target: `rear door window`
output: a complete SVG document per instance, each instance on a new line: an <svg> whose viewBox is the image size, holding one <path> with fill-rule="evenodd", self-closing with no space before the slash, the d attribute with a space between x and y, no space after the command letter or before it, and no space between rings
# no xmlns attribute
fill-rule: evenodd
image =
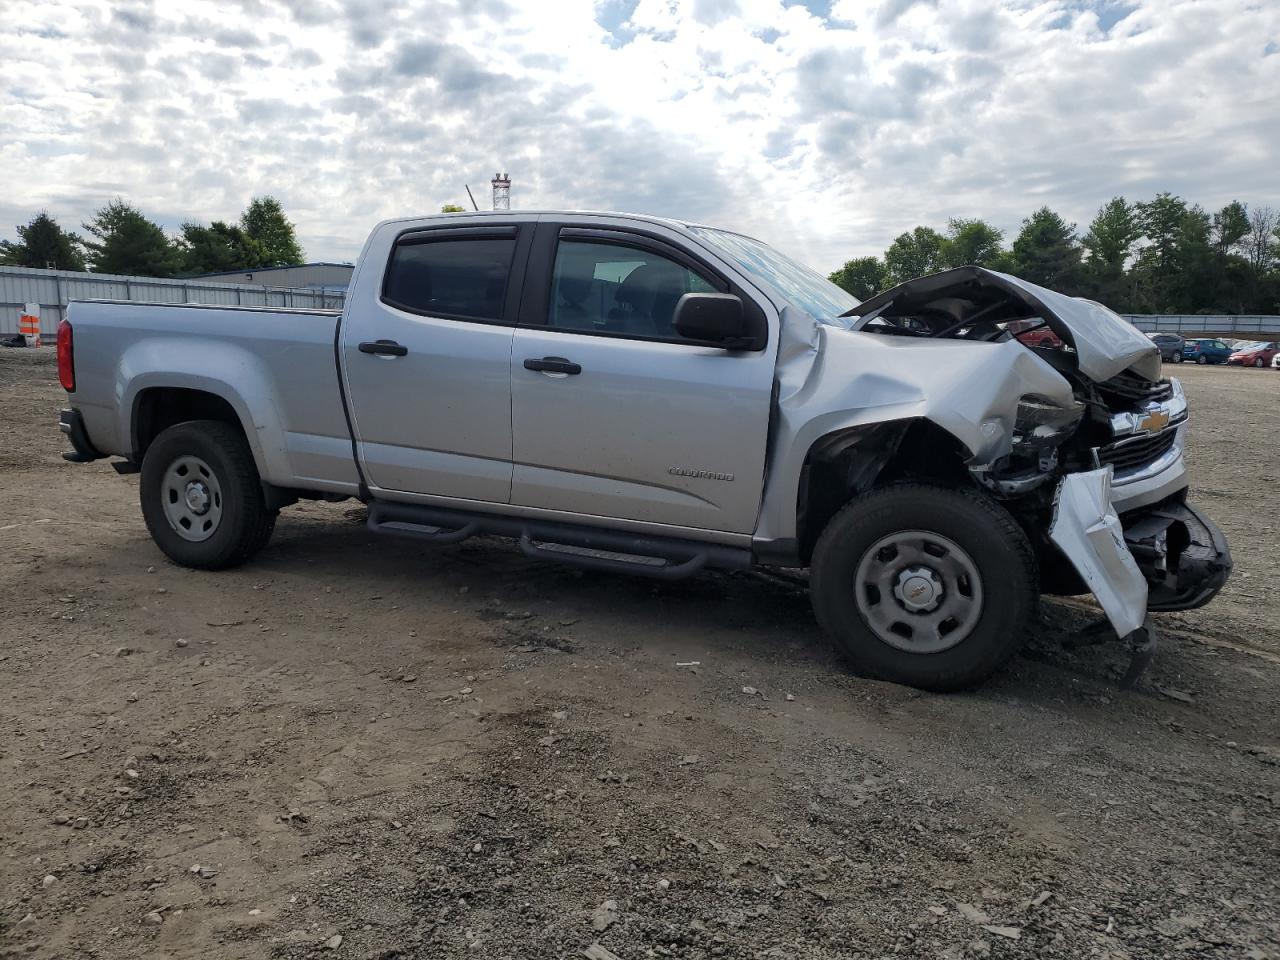
<svg viewBox="0 0 1280 960"><path fill-rule="evenodd" d="M383 299L388 304L410 312L451 319L497 322L502 321L516 238L513 229L510 236L464 237L411 237L398 242L392 253L384 278Z"/></svg>

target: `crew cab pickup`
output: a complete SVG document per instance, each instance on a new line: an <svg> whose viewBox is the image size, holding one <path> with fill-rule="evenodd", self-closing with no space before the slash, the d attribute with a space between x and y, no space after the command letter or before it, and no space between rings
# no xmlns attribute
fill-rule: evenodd
<svg viewBox="0 0 1280 960"><path fill-rule="evenodd" d="M1011 658L1024 638L1040 593L1094 593L1116 635L1145 648L1152 637L1148 612L1202 606L1223 586L1232 562L1217 527L1186 501L1187 402L1177 380L1161 379L1158 348L1110 309L970 266L906 282L863 303L762 242L724 230L638 215L496 211L392 220L374 228L355 270L343 312L102 301L74 302L58 335L59 374L71 401L60 423L81 463L112 455L120 472L139 471L142 515L158 547L179 565L216 570L247 561L268 542L279 510L302 498L364 501L370 529L449 545L479 533L509 538L531 557L665 578L761 565L807 568L816 617L859 672L937 691L976 685Z"/></svg>

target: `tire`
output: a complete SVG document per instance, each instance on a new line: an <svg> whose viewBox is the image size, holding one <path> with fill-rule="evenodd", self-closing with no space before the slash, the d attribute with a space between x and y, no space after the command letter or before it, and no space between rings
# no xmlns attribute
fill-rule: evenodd
<svg viewBox="0 0 1280 960"><path fill-rule="evenodd" d="M1255 360L1254 365L1257 368L1263 368L1267 365L1264 360L1260 358Z"/></svg>
<svg viewBox="0 0 1280 960"><path fill-rule="evenodd" d="M1197 358L1197 364L1202 365L1206 365L1210 362L1206 355L1202 355Z"/></svg>
<svg viewBox="0 0 1280 960"><path fill-rule="evenodd" d="M1181 353L1175 353L1171 358L1174 363L1183 363L1183 357Z"/></svg>
<svg viewBox="0 0 1280 960"><path fill-rule="evenodd" d="M139 487L142 512L151 537L167 557L182 566L207 570L225 569L245 563L269 541L278 514L266 506L259 477L248 445L240 430L224 422L205 420L178 424L163 431L150 445L143 459Z"/></svg>
<svg viewBox="0 0 1280 960"><path fill-rule="evenodd" d="M1038 599L1038 577L1034 551L1015 519L993 500L978 494L925 484L906 484L886 488L855 498L828 522L815 547L810 578L811 599L819 622L858 674L937 692L969 689L991 676L1015 655L1024 639ZM881 570L901 591L920 590L920 568L940 587L933 610L911 612L904 598L868 585ZM895 570L895 563L907 553L915 553L915 561ZM947 551L941 559L929 552L929 542ZM955 576L965 566L977 576ZM938 624L935 620L953 610L960 611ZM904 537L903 546L883 544ZM902 626L910 630L909 637L895 632ZM885 619L898 620L886 630Z"/></svg>

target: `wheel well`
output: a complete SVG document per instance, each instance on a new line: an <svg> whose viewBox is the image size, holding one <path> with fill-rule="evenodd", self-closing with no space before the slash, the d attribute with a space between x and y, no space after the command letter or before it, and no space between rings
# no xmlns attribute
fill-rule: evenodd
<svg viewBox="0 0 1280 960"><path fill-rule="evenodd" d="M243 433L243 426L235 410L227 400L209 392L191 389L162 387L143 390L135 402L132 425L133 443L133 460L140 462L154 439L166 429L180 423L195 420L213 420L227 423Z"/></svg>
<svg viewBox="0 0 1280 960"><path fill-rule="evenodd" d="M873 489L907 481L926 481L959 488L972 484L965 463L971 453L951 434L926 419L912 419L850 428L824 436L812 445L805 459L797 501L797 539L801 562L807 565L819 535L830 519L853 497Z"/></svg>

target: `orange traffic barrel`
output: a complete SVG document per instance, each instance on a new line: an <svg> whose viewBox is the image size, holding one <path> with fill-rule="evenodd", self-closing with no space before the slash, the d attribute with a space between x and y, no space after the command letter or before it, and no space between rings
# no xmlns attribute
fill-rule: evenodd
<svg viewBox="0 0 1280 960"><path fill-rule="evenodd" d="M19 330L29 347L41 347L39 305L32 303L26 303L21 313Z"/></svg>

